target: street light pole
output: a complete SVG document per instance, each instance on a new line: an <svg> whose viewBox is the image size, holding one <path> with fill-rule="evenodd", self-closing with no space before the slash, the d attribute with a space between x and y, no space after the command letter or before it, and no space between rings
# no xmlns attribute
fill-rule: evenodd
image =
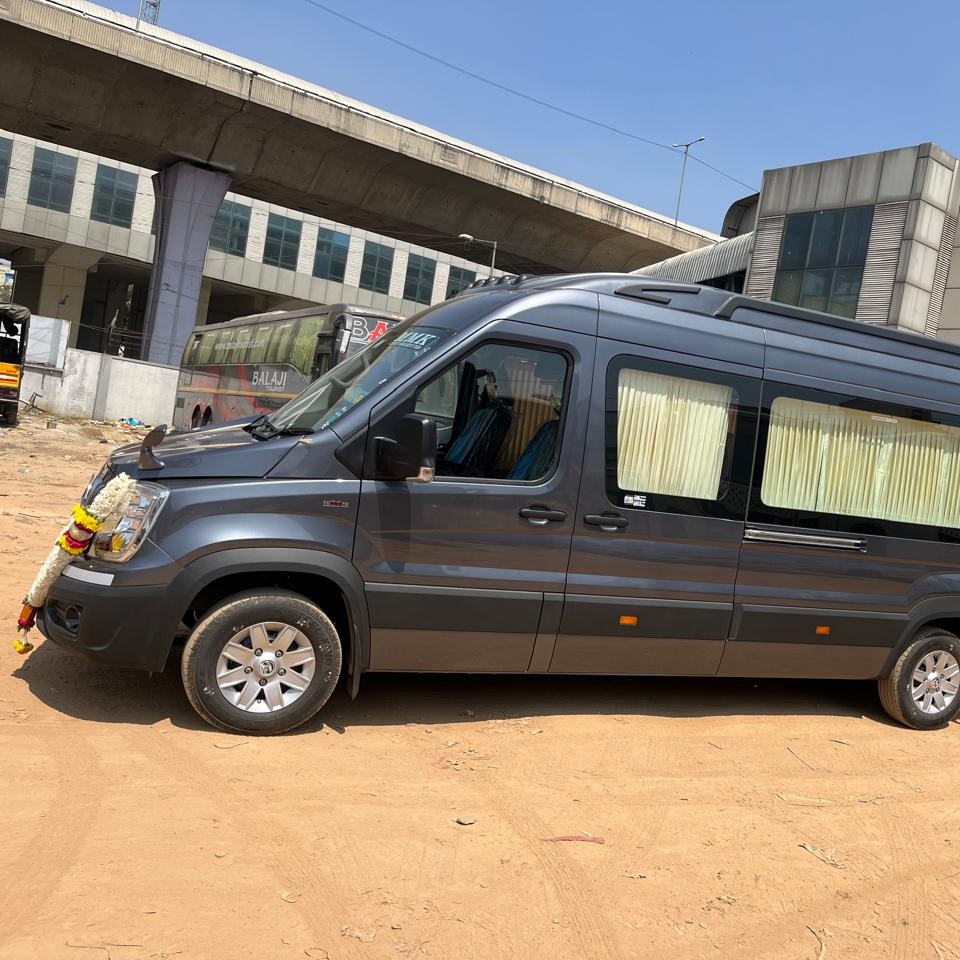
<svg viewBox="0 0 960 960"><path fill-rule="evenodd" d="M463 233L458 238L464 241L465 248L468 248L470 243L478 243L492 247L491 262L490 269L492 278L496 268L497 245L498 241L494 240L484 240L476 238L469 234Z"/></svg>
<svg viewBox="0 0 960 960"><path fill-rule="evenodd" d="M689 151L690 147L706 139L702 136L689 142L680 144L672 144L675 149L683 149L684 153L681 177L674 223L676 227L678 224L679 216L683 190L685 177L685 173Z"/></svg>

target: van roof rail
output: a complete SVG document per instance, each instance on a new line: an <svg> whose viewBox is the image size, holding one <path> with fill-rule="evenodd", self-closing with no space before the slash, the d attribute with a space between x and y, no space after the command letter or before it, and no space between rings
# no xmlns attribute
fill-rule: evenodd
<svg viewBox="0 0 960 960"><path fill-rule="evenodd" d="M732 319L737 310L744 309L818 324L844 330L871 334L884 339L899 341L939 351L960 355L960 346L914 332L892 329L881 324L870 323L770 300L763 300L739 294L729 296L712 314L717 318Z"/></svg>
<svg viewBox="0 0 960 960"><path fill-rule="evenodd" d="M615 295L667 305L671 303L671 294L700 294L702 288L700 286L667 281L653 280L634 282L618 287L613 291Z"/></svg>

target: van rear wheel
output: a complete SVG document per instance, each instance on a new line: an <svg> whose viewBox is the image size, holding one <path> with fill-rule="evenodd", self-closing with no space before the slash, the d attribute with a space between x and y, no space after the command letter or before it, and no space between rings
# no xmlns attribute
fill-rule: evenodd
<svg viewBox="0 0 960 960"><path fill-rule="evenodd" d="M878 680L880 699L885 710L895 720L914 729L933 729L944 725L960 713L960 637L939 628L930 628L920 632L901 654L889 676Z"/></svg>
<svg viewBox="0 0 960 960"><path fill-rule="evenodd" d="M196 627L187 642L181 664L182 679L188 699L199 715L213 726L231 732L256 735L283 734L307 721L322 708L334 691L341 672L342 650L339 634L330 619L312 602L294 592L273 589L251 591L231 596L208 613Z"/></svg>

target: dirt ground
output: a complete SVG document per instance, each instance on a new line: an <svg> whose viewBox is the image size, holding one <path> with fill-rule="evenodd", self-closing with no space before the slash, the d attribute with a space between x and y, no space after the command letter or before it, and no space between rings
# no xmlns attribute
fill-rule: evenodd
<svg viewBox="0 0 960 960"><path fill-rule="evenodd" d="M11 649L21 597L87 479L111 448L131 435L106 426L61 423L54 431L36 414L15 430L0 431L0 609L7 625L0 632L0 959L133 960L175 957L206 960L551 958L767 958L771 960L960 958L960 727L922 734L892 725L881 712L872 684L662 679L367 677L355 702L339 692L318 719L291 735L270 739L232 737L205 727L192 713L174 672L157 678L102 669L44 642L25 659Z"/></svg>

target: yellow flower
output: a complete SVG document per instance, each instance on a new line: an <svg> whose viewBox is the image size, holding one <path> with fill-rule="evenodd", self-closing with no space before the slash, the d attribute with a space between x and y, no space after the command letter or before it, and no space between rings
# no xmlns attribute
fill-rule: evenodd
<svg viewBox="0 0 960 960"><path fill-rule="evenodd" d="M81 504L77 504L73 507L72 516L76 522L87 529L96 532L100 530L104 522L87 511Z"/></svg>
<svg viewBox="0 0 960 960"><path fill-rule="evenodd" d="M17 637L14 641L13 645L16 652L23 655L28 653L34 649L34 645L25 639L26 638Z"/></svg>

